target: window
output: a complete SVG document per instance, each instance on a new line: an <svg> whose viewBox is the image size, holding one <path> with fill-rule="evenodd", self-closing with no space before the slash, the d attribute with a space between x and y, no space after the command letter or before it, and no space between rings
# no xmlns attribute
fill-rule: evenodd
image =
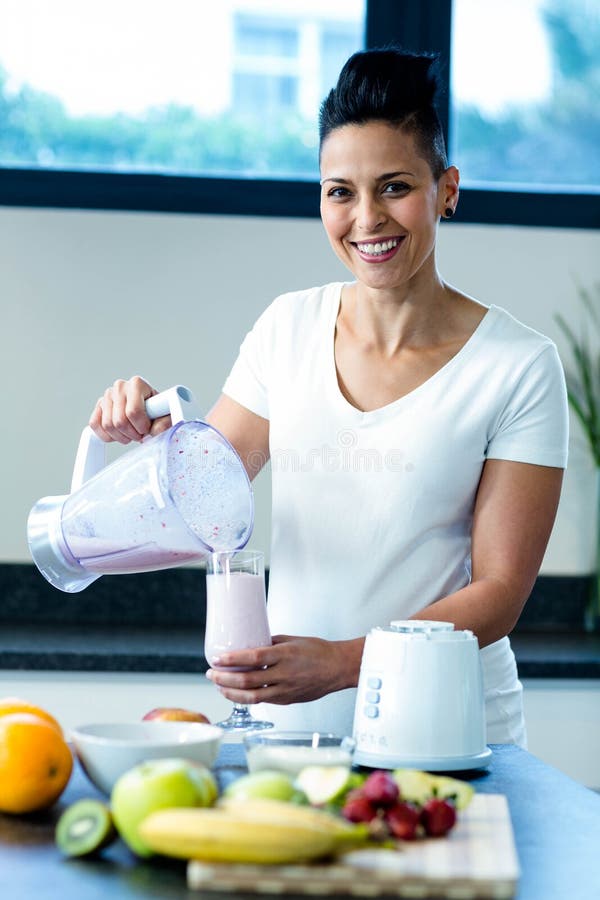
<svg viewBox="0 0 600 900"><path fill-rule="evenodd" d="M348 54L364 46L365 0L303 0L302 4L282 4L275 0L222 0L209 6L196 0L172 0L168 5L158 0L97 0L82 5L79 0L0 0L0 166L32 169L184 175L287 177L318 180L317 116L323 85L333 78Z"/></svg>
<svg viewBox="0 0 600 900"><path fill-rule="evenodd" d="M529 191L599 191L598 149L600 145L600 107L597 94L600 83L600 4L586 0L506 0L501 4L469 0L454 0L452 21L450 146L451 156L459 161L464 186Z"/></svg>
<svg viewBox="0 0 600 900"><path fill-rule="evenodd" d="M298 30L295 24L288 24L285 20L274 21L269 17L236 13L234 17L236 52L240 54L259 58L272 57L290 58L298 56Z"/></svg>
<svg viewBox="0 0 600 900"><path fill-rule="evenodd" d="M440 115L450 137L449 148L463 175L463 187L456 219L465 222L594 228L600 227L600 214L598 166L594 166L595 182L584 187L579 183L564 184L564 179L558 177L549 184L515 179L515 167L509 162L502 173L498 158L514 154L539 162L543 145L535 143L535 124L540 122L539 114L531 109L525 115L531 140L528 151L516 144L510 131L486 121L486 130L467 131L467 108L474 105L466 100L465 81L458 76L464 71L464 60L452 58L452 47L456 51L467 42L471 55L479 53L480 64L472 66L468 78L473 81L484 79L483 65L486 79L494 72L497 85L512 79L519 24L517 14L532 17L551 22L558 16L569 16L569 30L548 33L545 53L553 52L557 71L567 64L575 44L574 28L587 47L598 47L598 0L502 0L473 0L470 7L478 12L471 17L462 5L469 0L399 0L395 3L375 0L367 8L367 46L383 46L393 37L400 44L414 50L436 50L446 64L447 91L441 102ZM599 109L596 97L600 73L600 61L596 49L580 77L585 83L574 118L577 122L577 133L586 137L575 152L597 158ZM566 114L574 99L564 94L554 104L554 132L563 137L570 126L566 126ZM521 86L530 92L531 64L534 54L530 51L525 74L520 75ZM497 10L504 18L502 39L494 27ZM486 153L481 152L485 134L487 141ZM559 33L563 42L552 45ZM569 158L569 166L573 168L574 158ZM496 56L494 67L489 61Z"/></svg>
<svg viewBox="0 0 600 900"><path fill-rule="evenodd" d="M356 50L362 48L357 48L355 30L351 25L339 22L324 23L320 36L320 48L319 57L321 64L319 87L320 101L324 98L328 92L335 84L341 68L344 62Z"/></svg>
<svg viewBox="0 0 600 900"><path fill-rule="evenodd" d="M275 139L283 114L292 116L299 114L298 103L300 85L304 75L299 57L300 35L300 23L294 19L280 20L264 15L235 14L234 19L234 42L232 110L247 122L260 122L262 127L270 126L265 139Z"/></svg>
<svg viewBox="0 0 600 900"><path fill-rule="evenodd" d="M235 105L242 110L244 116L258 116L262 114L269 122L277 119L278 114L285 112L292 112L297 105L298 85L298 79L293 76L260 74L249 72L241 73L237 71L234 75L234 86L233 93Z"/></svg>
<svg viewBox="0 0 600 900"><path fill-rule="evenodd" d="M286 5L273 0L221 0L207 8L196 0L172 0L168 6L158 0L106 0L83 4L76 0L0 0L0 204L304 216L318 216L316 117L319 103L332 85L344 60L357 48L397 42L412 50L438 50L445 61L448 87L440 113L449 134L449 152L461 169L463 189L457 220L468 221L589 227L600 226L598 168L594 163L600 136L600 114L596 96L600 68L596 51L600 38L598 0L401 0L307 0Z"/></svg>

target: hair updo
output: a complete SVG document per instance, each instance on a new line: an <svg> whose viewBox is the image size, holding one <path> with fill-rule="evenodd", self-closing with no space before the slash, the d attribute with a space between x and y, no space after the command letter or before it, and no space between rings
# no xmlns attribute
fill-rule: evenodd
<svg viewBox="0 0 600 900"><path fill-rule="evenodd" d="M434 54L413 54L393 47L356 52L343 66L336 85L329 93L321 105L319 117L319 137L320 149L329 134L334 130L349 124L362 125L372 121L383 121L413 135L420 153L429 164L434 177L439 178L448 166L442 127L435 106L435 100L439 89L438 72L438 57Z"/></svg>

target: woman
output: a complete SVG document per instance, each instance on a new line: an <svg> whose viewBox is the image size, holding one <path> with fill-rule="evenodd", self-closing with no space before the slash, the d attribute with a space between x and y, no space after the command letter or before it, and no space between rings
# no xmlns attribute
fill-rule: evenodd
<svg viewBox="0 0 600 900"><path fill-rule="evenodd" d="M281 727L350 732L364 636L371 627L410 617L450 621L477 634L482 654L489 742L526 743L520 686L508 637L534 584L554 521L567 454L567 407L562 369L553 343L496 307L488 308L444 282L436 269L435 248L439 218L452 216L458 202L459 172L447 163L434 97L436 87L433 59L392 50L358 52L345 64L337 85L322 104L320 120L321 217L332 248L353 275L353 281L283 295L268 307L245 340L221 396L207 418L237 449L252 477L271 457L273 488L273 522L269 600L273 646L226 654L208 675L230 701L270 704L260 711ZM102 439L127 442L168 426L169 421L149 424L142 402L156 391L139 378L116 382L99 402L89 423ZM234 672L226 666L254 666L250 672Z"/></svg>

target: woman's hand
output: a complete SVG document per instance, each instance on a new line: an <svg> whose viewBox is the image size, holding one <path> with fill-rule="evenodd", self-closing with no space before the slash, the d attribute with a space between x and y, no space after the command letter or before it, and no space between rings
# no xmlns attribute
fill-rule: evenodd
<svg viewBox="0 0 600 900"><path fill-rule="evenodd" d="M89 425L97 436L105 442L116 441L125 445L133 441L141 441L144 436L158 434L171 426L171 416L166 416L150 421L145 410L145 400L159 393L138 375L128 380L116 380L99 399L89 421Z"/></svg>
<svg viewBox="0 0 600 900"><path fill-rule="evenodd" d="M218 662L219 668L208 669L207 676L219 689L224 696L233 702L248 704L264 702L283 705L314 700L334 691L357 685L364 638L345 641L327 641L319 638L275 635L271 646L225 653L220 656ZM252 666L252 671L238 672L220 666Z"/></svg>
<svg viewBox="0 0 600 900"><path fill-rule="evenodd" d="M116 380L99 399L90 418L89 425L97 436L105 442L116 441L123 444L142 440L145 436L158 434L171 427L171 416L165 416L151 421L146 414L145 401L159 392L138 375L128 380ZM227 438L241 458L250 479L254 478L269 459L269 421L255 414L225 395L221 395L209 413L205 416L205 420Z"/></svg>

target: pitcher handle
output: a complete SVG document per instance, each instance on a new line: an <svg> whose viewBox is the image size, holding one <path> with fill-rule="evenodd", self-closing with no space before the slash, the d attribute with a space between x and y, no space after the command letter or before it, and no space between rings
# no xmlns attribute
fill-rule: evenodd
<svg viewBox="0 0 600 900"><path fill-rule="evenodd" d="M106 443L99 439L89 426L86 426L81 434L73 471L71 486L71 493L75 492L88 480L100 471L106 464ZM186 387L182 385L176 385L148 399L145 405L147 414L151 420L161 417L170 413L173 425L195 418L195 403L192 392Z"/></svg>
<svg viewBox="0 0 600 900"><path fill-rule="evenodd" d="M146 413L151 420L170 414L172 421L172 425L194 418L194 399L191 391L183 385L177 385L171 388L167 389L148 399L145 404Z"/></svg>

